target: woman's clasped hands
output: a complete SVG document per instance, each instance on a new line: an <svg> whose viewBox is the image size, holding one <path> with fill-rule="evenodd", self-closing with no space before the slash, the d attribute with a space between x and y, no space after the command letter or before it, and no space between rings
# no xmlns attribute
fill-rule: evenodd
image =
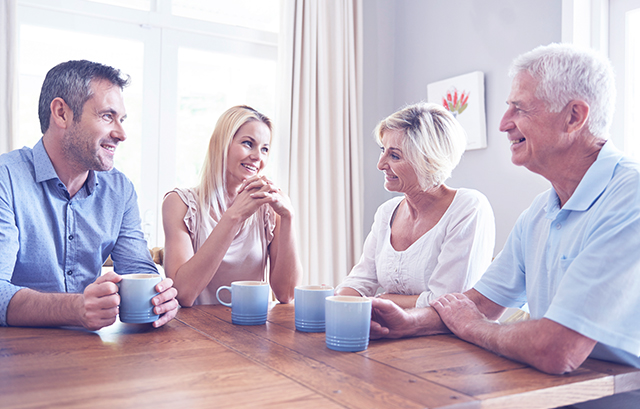
<svg viewBox="0 0 640 409"><path fill-rule="evenodd" d="M242 183L238 189L237 196L229 210L237 210L247 218L257 210L262 204L269 204L276 213L282 217L290 216L293 212L290 200L270 179L263 175L258 175L247 179Z"/></svg>

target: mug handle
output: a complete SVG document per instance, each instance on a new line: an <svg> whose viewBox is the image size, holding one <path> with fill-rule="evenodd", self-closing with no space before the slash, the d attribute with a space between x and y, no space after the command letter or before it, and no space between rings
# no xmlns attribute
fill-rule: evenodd
<svg viewBox="0 0 640 409"><path fill-rule="evenodd" d="M232 307L232 303L227 303L220 300L219 296L219 292L224 289L228 290L230 293L232 292L231 287L227 286L220 286L216 292L216 297L217 299L220 303L221 304L228 307Z"/></svg>

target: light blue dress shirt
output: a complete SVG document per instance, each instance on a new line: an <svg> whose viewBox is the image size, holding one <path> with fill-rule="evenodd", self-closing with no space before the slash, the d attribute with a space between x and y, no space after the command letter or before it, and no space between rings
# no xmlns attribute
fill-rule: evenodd
<svg viewBox="0 0 640 409"><path fill-rule="evenodd" d="M491 300L505 307L519 307L528 302L532 319L547 318L599 342L590 356L640 367L640 244L640 164L623 156L609 140L602 148L597 159L587 172L574 193L563 207L559 208L559 198L553 189L539 195L528 209L520 216L503 249L474 288Z"/></svg>
<svg viewBox="0 0 640 409"><path fill-rule="evenodd" d="M106 172L90 172L86 182L73 198L69 198L66 188L57 175L41 140L31 149L26 147L0 156L0 325L6 326L7 308L13 295L21 289L27 287L43 292L57 292L80 293L100 275L102 263L111 255L115 271L120 274L139 272L158 273L151 258L142 232L136 194L132 183L120 172L114 169Z"/></svg>

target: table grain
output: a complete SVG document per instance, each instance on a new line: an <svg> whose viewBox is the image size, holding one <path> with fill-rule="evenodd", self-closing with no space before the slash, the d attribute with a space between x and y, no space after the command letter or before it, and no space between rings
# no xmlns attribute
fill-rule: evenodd
<svg viewBox="0 0 640 409"><path fill-rule="evenodd" d="M295 330L293 305L271 305L267 323L259 326L240 326L231 324L231 309L223 306L199 306L181 309L173 321L158 330L146 324L124 324L119 322L95 332L74 328L0 328L0 407L7 408L277 408L436 408L440 409L495 408L552 408L640 388L640 370L590 358L572 374L557 376L544 374L528 366L498 356L450 335L372 341L367 350L356 353L332 351L325 346L324 333L304 333Z"/></svg>

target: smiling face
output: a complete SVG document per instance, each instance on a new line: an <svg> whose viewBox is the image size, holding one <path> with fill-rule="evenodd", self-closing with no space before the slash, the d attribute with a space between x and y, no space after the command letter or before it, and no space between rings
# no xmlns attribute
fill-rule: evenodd
<svg viewBox="0 0 640 409"><path fill-rule="evenodd" d="M377 167L385 174L385 182L384 186L386 190L390 191L406 193L413 191L419 191L420 187L417 175L413 166L407 158L402 149L402 142L405 137L404 133L398 130L394 131L389 130L384 132L381 139L382 144L381 148L382 152L379 159Z"/></svg>
<svg viewBox="0 0 640 409"><path fill-rule="evenodd" d="M82 172L90 170L99 171L106 171L113 168L115 151L118 144L127 138L123 128L122 123L126 117L125 109L121 91L119 87L105 80L93 80L91 86L94 95L84 104L82 114L79 122L74 121L64 134L61 144L63 154L69 165L74 166L77 170Z"/></svg>
<svg viewBox="0 0 640 409"><path fill-rule="evenodd" d="M256 175L265 167L268 157L271 133L267 125L260 121L256 120L252 120L242 125L235 134L228 149L226 176L228 186L238 186L245 180Z"/></svg>
<svg viewBox="0 0 640 409"><path fill-rule="evenodd" d="M523 166L536 173L542 174L549 170L550 166L567 150L570 139L563 136L564 122L564 109L557 113L549 112L544 102L535 96L537 81L528 72L521 72L514 77L511 92L507 101L508 107L500 123L500 132L507 132L511 145L512 161L515 165Z"/></svg>

